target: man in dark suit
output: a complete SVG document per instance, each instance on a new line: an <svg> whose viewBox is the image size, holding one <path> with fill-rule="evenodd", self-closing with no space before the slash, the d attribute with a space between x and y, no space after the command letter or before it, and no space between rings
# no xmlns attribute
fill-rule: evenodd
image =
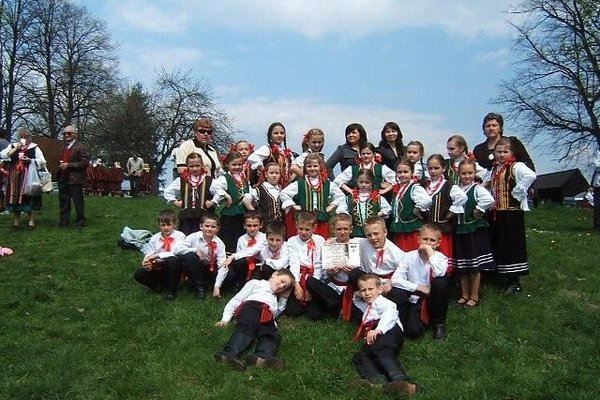
<svg viewBox="0 0 600 400"><path fill-rule="evenodd" d="M85 226L83 187L86 179L86 172L89 160L89 156L87 151L83 145L77 140L77 128L73 125L69 125L64 128L64 145L57 175L59 194L60 217L59 226L64 227L68 227L71 210L71 200L75 209L76 216L75 227L81 228Z"/></svg>

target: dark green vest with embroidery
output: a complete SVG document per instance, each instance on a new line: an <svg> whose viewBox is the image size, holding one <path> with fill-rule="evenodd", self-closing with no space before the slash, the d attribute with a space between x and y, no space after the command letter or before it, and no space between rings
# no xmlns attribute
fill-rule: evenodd
<svg viewBox="0 0 600 400"><path fill-rule="evenodd" d="M477 204L476 191L475 192L476 185L472 185L467 192L467 201L464 207L464 214L458 215L457 224L455 230L455 234L465 234L474 232L479 229L483 229L489 226L488 222L484 218L480 219L476 219L474 216L474 212Z"/></svg>
<svg viewBox="0 0 600 400"><path fill-rule="evenodd" d="M422 227L423 221L415 216L413 212L415 205L411 195L416 183L411 183L405 192L404 196L400 198L399 193L394 195L392 206L392 222L390 226L390 231L396 233L408 233L417 231Z"/></svg>
<svg viewBox="0 0 600 400"><path fill-rule="evenodd" d="M351 214L353 226L351 237L365 237L363 226L367 218L378 215L381 210L381 206L380 201L375 201L370 198L364 203L363 212L361 212L360 202L355 201L354 197L350 195L347 198L348 209Z"/></svg>
<svg viewBox="0 0 600 400"><path fill-rule="evenodd" d="M325 210L329 204L330 186L330 180L323 180L320 190L314 190L306 179L302 178L297 180L298 190L298 194L294 200L298 204L301 206L302 210L313 211L318 211L317 220L320 221L329 221L330 215ZM313 197L316 197L316 206L313 202Z"/></svg>
<svg viewBox="0 0 600 400"><path fill-rule="evenodd" d="M373 172L375 179L373 183L373 189L380 190L383 177L382 172L382 164L375 164L374 169L373 167ZM352 177L350 181L347 185L352 188L357 188L357 176L360 169L360 164L356 164L352 166Z"/></svg>
<svg viewBox="0 0 600 400"><path fill-rule="evenodd" d="M247 181L240 189L237 185L233 178L230 174L225 174L227 185L227 193L231 196L232 200L232 205L224 207L221 212L222 215L232 216L239 215L244 215L247 209L243 206L242 202L244 194L249 193L249 185Z"/></svg>

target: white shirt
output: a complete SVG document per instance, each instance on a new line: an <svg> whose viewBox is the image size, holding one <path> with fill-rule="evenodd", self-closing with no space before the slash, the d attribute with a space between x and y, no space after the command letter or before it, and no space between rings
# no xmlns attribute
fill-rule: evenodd
<svg viewBox="0 0 600 400"><path fill-rule="evenodd" d="M495 200L489 191L485 188L478 184L472 183L465 186L459 186L466 194L471 188L471 187L475 186L474 191L474 197L477 203L475 207L480 211L484 212L492 208L495 203Z"/></svg>
<svg viewBox="0 0 600 400"><path fill-rule="evenodd" d="M395 303L381 295L379 295L373 302L373 303L369 305L361 299L357 299L354 304L363 311L362 324L365 324L371 321L379 320L379 321L375 329L380 331L384 334L397 325L402 329L403 328L398 315L398 311Z"/></svg>
<svg viewBox="0 0 600 400"><path fill-rule="evenodd" d="M231 320L236 310L243 302L250 301L257 301L268 305L271 312L276 319L283 311L287 303L287 299L276 295L271 288L269 281L263 280L256 280L254 279L247 282L244 286L225 306L221 320L227 322Z"/></svg>
<svg viewBox="0 0 600 400"><path fill-rule="evenodd" d="M267 244L266 236L265 233L258 231L254 237L256 243L251 246L247 246L251 238L247 233L238 238L237 243L236 252L232 254L235 260L237 260L248 257L256 257L260 252Z"/></svg>
<svg viewBox="0 0 600 400"><path fill-rule="evenodd" d="M381 277L394 273L398 265L401 265L404 259L406 253L399 248L392 242L388 239L386 239L383 249L383 253L380 257L379 249L375 249L371 243L365 238L358 238L359 242L359 250L361 262L361 269L367 273L372 273L380 276ZM386 283L389 278L382 278L382 283Z"/></svg>
<svg viewBox="0 0 600 400"><path fill-rule="evenodd" d="M464 191L460 189L458 185L453 184L450 189L449 195L452 203L449 208L449 211L455 214L459 214L464 213L464 206L468 198ZM442 177L435 181L430 182L426 191L429 196L433 198L443 187L446 179Z"/></svg>
<svg viewBox="0 0 600 400"><path fill-rule="evenodd" d="M430 287L430 279L432 278L444 276L448 266L448 258L440 252L435 251L426 263L421 257L418 250L413 250L405 253L404 263L399 264L391 279L392 286L412 292L416 291L418 285ZM411 295L408 301L415 303L418 301L419 297L415 295Z"/></svg>
<svg viewBox="0 0 600 400"><path fill-rule="evenodd" d="M167 251L163 249L163 236L160 232L155 234L151 237L149 241L143 248L143 253L145 258L153 254L157 254L161 258L166 258L174 255L173 249L176 247L176 243L181 242L187 237L184 233L177 230L174 230L169 236L175 240L171 244L171 250Z"/></svg>
<svg viewBox="0 0 600 400"><path fill-rule="evenodd" d="M527 198L527 191L536 178L536 173L530 169L522 162L517 162L513 164L513 170L516 184L511 193L512 197L520 202L520 208L524 211L529 211L529 208ZM495 168L494 168L488 172L484 180L486 182L491 182Z"/></svg>
<svg viewBox="0 0 600 400"><path fill-rule="evenodd" d="M321 279L322 273L322 259L321 250L325 240L323 237L317 234L313 234L311 238L314 241L315 247L314 249L309 249L308 241L303 241L298 234L288 239L287 243L290 248L290 270L298 282L300 279L300 266L313 267L314 271L312 276L316 279Z"/></svg>
<svg viewBox="0 0 600 400"><path fill-rule="evenodd" d="M176 243L173 252L177 255L193 252L200 253L199 257L210 262L210 253L209 242L205 239L202 230L189 235L180 243ZM215 286L220 287L228 272L228 268L223 266L226 256L225 246L222 240L215 235L212 239L217 245L215 253L216 268L218 268Z"/></svg>
<svg viewBox="0 0 600 400"><path fill-rule="evenodd" d="M272 269L277 271L278 270L288 268L289 264L290 256L290 246L284 241L281 247L275 254L267 244L259 253L262 264L268 266Z"/></svg>

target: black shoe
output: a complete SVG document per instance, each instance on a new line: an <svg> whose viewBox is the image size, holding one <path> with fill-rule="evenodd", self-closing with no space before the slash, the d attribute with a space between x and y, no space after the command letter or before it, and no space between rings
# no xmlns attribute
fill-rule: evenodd
<svg viewBox="0 0 600 400"><path fill-rule="evenodd" d="M240 371L244 371L246 370L246 366L239 358L230 356L222 352L217 352L214 356L215 361L225 363L232 367L234 369Z"/></svg>
<svg viewBox="0 0 600 400"><path fill-rule="evenodd" d="M206 293L204 289L204 288L199 287L195 289L195 293L194 294L197 300L204 300L206 297Z"/></svg>
<svg viewBox="0 0 600 400"><path fill-rule="evenodd" d="M165 300L172 301L176 299L176 292L174 291L168 291L165 296Z"/></svg>
<svg viewBox="0 0 600 400"><path fill-rule="evenodd" d="M522 288L519 281L514 281L516 282L510 282L506 287L503 292L506 294L517 294L521 292Z"/></svg>
<svg viewBox="0 0 600 400"><path fill-rule="evenodd" d="M433 330L433 336L434 340L441 340L445 339L447 335L446 330L446 325L444 324L435 324Z"/></svg>

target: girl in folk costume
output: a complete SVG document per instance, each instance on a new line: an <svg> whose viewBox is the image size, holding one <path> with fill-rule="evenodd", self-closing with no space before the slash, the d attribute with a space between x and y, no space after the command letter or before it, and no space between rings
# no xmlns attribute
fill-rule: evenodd
<svg viewBox="0 0 600 400"><path fill-rule="evenodd" d="M529 275L529 267L527 258L524 211L529 211L527 199L527 191L536 178L536 174L522 162L516 162L511 141L502 137L496 144L494 149L495 165L488 177L492 194L496 203L490 215L490 238L497 272L500 276L505 278L505 292L511 294L517 293L521 291L520 276Z"/></svg>
<svg viewBox="0 0 600 400"><path fill-rule="evenodd" d="M353 228L351 235L353 237L365 237L363 227L366 220L371 217L376 216L380 216L385 218L391 213L391 207L387 200L381 196L379 191L374 189L374 184L375 178L372 169L363 169L358 172L356 180L358 186L353 190L351 195L347 197L348 209L352 218Z"/></svg>
<svg viewBox="0 0 600 400"><path fill-rule="evenodd" d="M463 213L463 206L467 199L465 193L456 185L444 178L444 158L439 154L435 154L428 157L427 164L430 180L426 186L426 191L432 200L432 204L428 214L429 221L439 226L442 233L441 241L437 250L439 251L451 260L453 255L453 239L454 215ZM450 274L453 270L452 264L450 260L447 273Z"/></svg>
<svg viewBox="0 0 600 400"><path fill-rule="evenodd" d="M414 169L413 163L404 158L397 161L396 168L397 182L393 188L393 197L390 229L393 241L398 247L404 251L409 251L419 249L419 237L418 232L423 224L424 214L431 206L431 197L427 194L426 190L413 179Z"/></svg>
<svg viewBox="0 0 600 400"><path fill-rule="evenodd" d="M329 237L329 226L330 212L335 209L337 213L343 213L347 212L345 197L343 193L338 186L327 178L327 173L324 162L320 155L313 153L307 156L304 165L304 177L292 183L282 190L281 195L282 207L288 213L294 210L304 210L318 213L315 233L327 238ZM295 226L288 226L287 229L288 238L296 234Z"/></svg>
<svg viewBox="0 0 600 400"><path fill-rule="evenodd" d="M215 204L210 199L210 190L213 179L210 175L206 173L201 156L197 153L190 153L186 158L186 170L183 171L180 177L176 178L164 191L164 198L169 202L181 209L179 216L179 230L187 235L198 231L203 214L208 210L213 208Z"/></svg>
<svg viewBox="0 0 600 400"><path fill-rule="evenodd" d="M296 177L303 177L304 175L303 168L305 159L308 154L316 153L323 157L325 156L321 152L324 145L324 132L318 128L312 128L303 136L302 147L303 153L292 161L291 170L292 174Z"/></svg>
<svg viewBox="0 0 600 400"><path fill-rule="evenodd" d="M262 213L265 221L264 228L272 221L279 221L283 222L283 214L280 197L281 187L279 183L281 176L281 171L280 167L277 163L271 162L265 166L265 181L260 184L250 191L245 197L244 202L249 202L256 204L256 209Z"/></svg>
<svg viewBox="0 0 600 400"><path fill-rule="evenodd" d="M461 296L456 304L473 307L479 304L480 270L494 270L494 263L488 233L488 223L484 218L484 213L494 205L494 199L486 189L474 182L476 170L475 161L470 159L465 159L460 163L459 168L460 181L459 186L467 196L467 200L464 206L464 214L459 214L456 219L454 243L454 265L459 272L461 291Z"/></svg>
<svg viewBox="0 0 600 400"><path fill-rule="evenodd" d="M427 170L426 164L423 160L424 154L424 148L423 144L419 141L411 141L407 144L406 157L414 166L413 179L421 183L421 185L425 185L429 178L429 174Z"/></svg>
<svg viewBox="0 0 600 400"><path fill-rule="evenodd" d="M460 180L458 169L460 163L467 158L474 159L473 155L468 152L468 146L466 141L462 135L452 135L447 142L447 150L449 158L445 160L445 170L444 174L446 178L454 184L458 184ZM476 163L476 175L478 178L479 183L483 177L485 170Z"/></svg>
<svg viewBox="0 0 600 400"><path fill-rule="evenodd" d="M290 168L293 157L293 151L287 148L286 141L286 130L282 123L278 122L274 122L268 127L267 138L268 144L260 147L251 154L248 158L249 163L253 173L252 182L255 183L259 181L258 175L264 171L264 166L270 162L276 162L281 168L281 183L282 187L286 187L290 181ZM264 177L260 177L261 182Z"/></svg>
<svg viewBox="0 0 600 400"><path fill-rule="evenodd" d="M246 177L250 177L251 173L250 163L248 160L249 155L253 153L254 149L254 145L245 140L241 140L231 145L231 151L235 151L239 152L242 156L244 161L243 165L242 170Z"/></svg>
<svg viewBox="0 0 600 400"><path fill-rule="evenodd" d="M226 204L221 213L221 236L225 244L227 253L234 253L236 250L237 239L245 233L243 225L243 217L247 210L252 210L255 208L248 202L244 202L245 195L249 193L250 187L248 180L243 171L243 156L238 152L230 152L225 159L224 164L226 169L226 173L213 181L210 191L213 195L212 201L217 204L225 198Z"/></svg>
<svg viewBox="0 0 600 400"><path fill-rule="evenodd" d="M351 195L356 185L357 176L359 171L364 169L368 169L372 171L374 176L373 188L380 191L380 194L384 194L391 190L393 185L396 181L396 177L394 171L389 168L385 165L379 164L380 155L375 152L375 146L368 142L361 146L360 153L360 159L357 164L348 167L337 176L334 181L342 190Z"/></svg>

